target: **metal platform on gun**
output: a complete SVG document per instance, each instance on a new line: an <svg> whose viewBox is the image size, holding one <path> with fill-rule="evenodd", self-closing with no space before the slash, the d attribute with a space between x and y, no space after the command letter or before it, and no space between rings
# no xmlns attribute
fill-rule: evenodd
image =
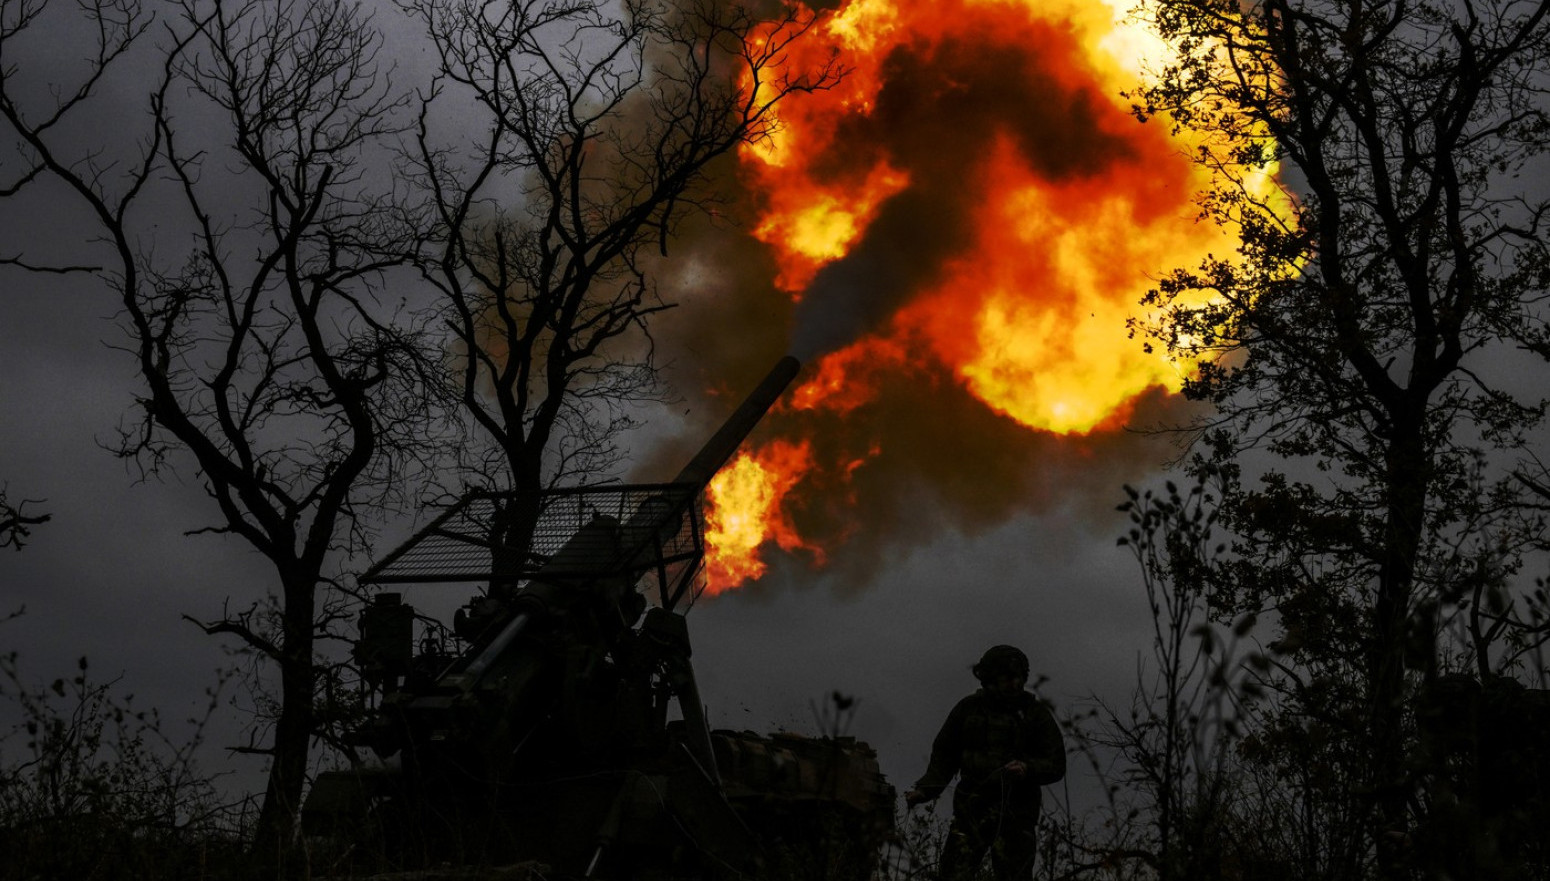
<svg viewBox="0 0 1550 881"><path fill-rule="evenodd" d="M704 549L699 486L681 483L624 485L548 490L537 495L530 537L525 548L500 541L502 520L515 521L522 509L533 504L533 496L509 492L474 492L467 495L362 575L359 580L363 584L474 582L496 579L522 581L538 577L549 582L593 581L601 578L637 577L657 569L667 606L675 603L693 575Z"/></svg>

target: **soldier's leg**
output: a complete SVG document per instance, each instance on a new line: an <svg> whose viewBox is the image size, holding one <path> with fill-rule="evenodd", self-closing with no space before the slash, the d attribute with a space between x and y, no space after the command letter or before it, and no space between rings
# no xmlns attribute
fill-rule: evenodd
<svg viewBox="0 0 1550 881"><path fill-rule="evenodd" d="M940 881L971 881L975 876L994 837L994 827L986 828L985 818L971 811L955 810L940 856L938 874Z"/></svg>
<svg viewBox="0 0 1550 881"><path fill-rule="evenodd" d="M1037 808L1032 813L1009 810L1001 819L999 831L990 848L991 861L996 881L1029 881L1038 851L1037 820Z"/></svg>

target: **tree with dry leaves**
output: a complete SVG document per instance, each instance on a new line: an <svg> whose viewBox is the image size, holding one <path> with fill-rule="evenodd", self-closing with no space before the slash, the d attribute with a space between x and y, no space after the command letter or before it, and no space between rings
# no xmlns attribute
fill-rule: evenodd
<svg viewBox="0 0 1550 881"><path fill-rule="evenodd" d="M1540 522L1509 475L1533 446L1546 406L1542 385L1522 380L1544 366L1526 354L1544 346L1550 273L1545 195L1524 186L1522 177L1550 153L1550 3L1505 1L1367 3L1340 0L1157 0L1144 10L1178 54L1138 97L1138 111L1194 133L1219 184L1201 201L1205 218L1241 231L1241 253L1169 274L1148 300L1162 317L1146 328L1154 343L1201 365L1184 393L1215 405L1215 415L1199 425L1207 461L1228 467L1222 521L1237 532L1243 561L1222 578L1214 601L1222 611L1274 613L1286 657L1292 728L1313 721L1347 745L1344 786L1382 876L1404 877L1425 823L1415 798L1437 769L1419 751L1408 725L1419 694L1448 664L1472 663L1492 675L1507 673L1495 645L1450 639L1474 610L1506 622L1510 603L1486 604L1480 599L1510 592ZM1513 620L1521 637L1544 639L1531 610ZM1285 190L1266 196L1260 176L1278 167ZM1339 871L1361 872L1359 853Z"/></svg>

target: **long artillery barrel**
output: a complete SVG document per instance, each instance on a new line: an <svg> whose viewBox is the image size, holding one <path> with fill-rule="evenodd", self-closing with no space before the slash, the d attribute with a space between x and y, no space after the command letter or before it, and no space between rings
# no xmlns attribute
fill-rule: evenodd
<svg viewBox="0 0 1550 881"><path fill-rule="evenodd" d="M683 469L673 482L701 487L707 484L734 454L741 443L778 399L800 369L800 361L789 355L780 359L767 375Z"/></svg>
<svg viewBox="0 0 1550 881"><path fill-rule="evenodd" d="M758 385L707 441L670 484L671 488L647 500L620 529L620 544L631 563L627 568L643 572L655 565L661 551L661 545L680 529L684 515L693 506L694 500L733 456L741 444L758 424L799 372L801 362L789 355L780 359Z"/></svg>
<svg viewBox="0 0 1550 881"><path fill-rule="evenodd" d="M671 489L644 503L621 529L621 545L638 565L649 566L658 550L652 536L661 541L678 530L683 514L719 471L733 456L739 447L778 399L800 370L800 361L789 355L780 359L759 384L707 441L670 484Z"/></svg>

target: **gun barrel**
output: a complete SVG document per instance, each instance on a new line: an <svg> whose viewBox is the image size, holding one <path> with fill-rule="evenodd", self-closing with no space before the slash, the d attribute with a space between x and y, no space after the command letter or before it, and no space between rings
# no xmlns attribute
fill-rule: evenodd
<svg viewBox="0 0 1550 881"><path fill-rule="evenodd" d="M677 476L674 483L701 486L708 484L718 471L731 459L742 442L774 404L800 370L800 361L789 355L782 358Z"/></svg>

